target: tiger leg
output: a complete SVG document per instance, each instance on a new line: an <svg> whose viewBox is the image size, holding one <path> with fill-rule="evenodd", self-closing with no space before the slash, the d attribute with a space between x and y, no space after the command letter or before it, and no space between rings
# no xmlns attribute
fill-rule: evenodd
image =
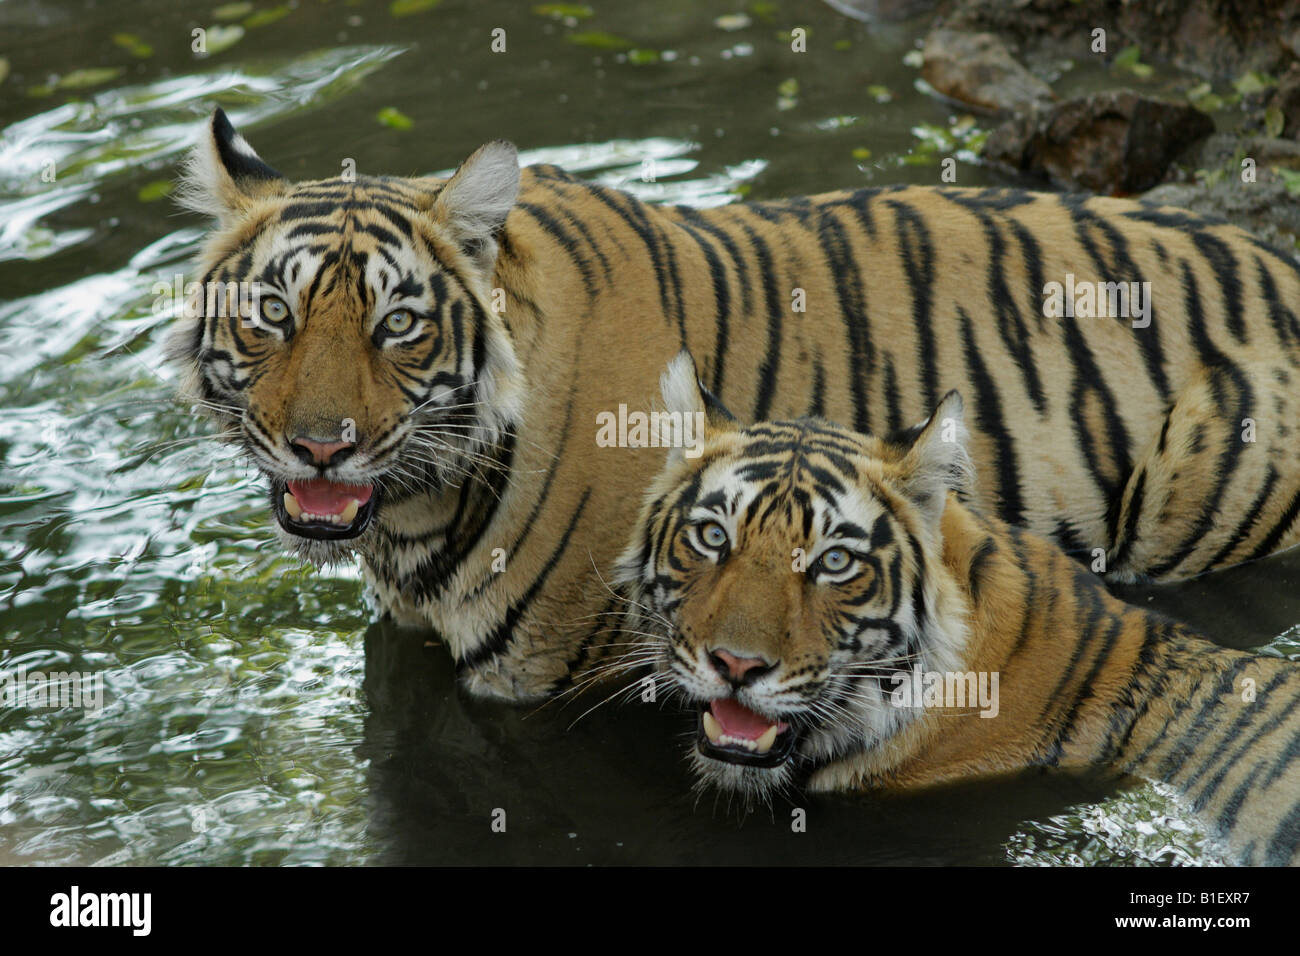
<svg viewBox="0 0 1300 956"><path fill-rule="evenodd" d="M1107 570L1122 581L1144 576L1158 580L1177 580L1257 558L1300 542L1300 374L1280 360L1275 364L1208 367L1184 388L1164 418L1161 429L1135 463L1112 524L1112 545L1107 551Z"/></svg>

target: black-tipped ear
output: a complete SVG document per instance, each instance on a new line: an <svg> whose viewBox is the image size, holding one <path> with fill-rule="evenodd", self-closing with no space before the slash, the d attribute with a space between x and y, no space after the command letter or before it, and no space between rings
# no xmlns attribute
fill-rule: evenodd
<svg viewBox="0 0 1300 956"><path fill-rule="evenodd" d="M236 182L247 179L279 180L285 177L262 161L253 149L235 129L222 109L218 106L211 117L211 135L221 162L227 174Z"/></svg>
<svg viewBox="0 0 1300 956"><path fill-rule="evenodd" d="M262 160L247 142L235 129L222 109L217 107L213 112L203 138L191 151L186 161L179 196L181 204L197 212L215 217L224 225L238 220L251 202L281 190L288 183L285 178Z"/></svg>

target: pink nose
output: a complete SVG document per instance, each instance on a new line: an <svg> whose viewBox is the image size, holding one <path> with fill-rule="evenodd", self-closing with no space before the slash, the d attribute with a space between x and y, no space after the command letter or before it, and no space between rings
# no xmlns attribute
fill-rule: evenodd
<svg viewBox="0 0 1300 956"><path fill-rule="evenodd" d="M771 666L765 659L756 657L740 657L725 649L720 648L711 651L709 656L714 667L722 676L731 680L743 680L746 674L756 669L766 670Z"/></svg>
<svg viewBox="0 0 1300 956"><path fill-rule="evenodd" d="M303 437L291 439L295 452L300 457L321 465L328 465L339 452L353 448L355 443L342 441L330 442L319 442Z"/></svg>

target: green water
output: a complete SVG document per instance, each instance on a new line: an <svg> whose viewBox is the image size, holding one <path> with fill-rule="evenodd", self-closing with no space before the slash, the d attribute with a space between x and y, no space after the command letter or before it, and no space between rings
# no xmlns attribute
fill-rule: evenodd
<svg viewBox="0 0 1300 956"><path fill-rule="evenodd" d="M1035 774L907 798L810 797L746 818L690 791L677 715L637 706L579 717L584 707L517 709L468 699L456 690L445 651L376 624L356 576L314 574L277 555L257 477L172 399L173 377L160 358L167 315L155 312L153 284L185 271L204 227L162 195L212 105L222 105L267 161L291 177L335 176L349 159L363 172L421 173L450 168L486 139L510 137L526 154L655 200L708 204L873 183L936 182L938 157L979 139L980 125L916 89L917 69L904 63L921 25L864 26L815 3L592 2L593 16L565 19L517 3L453 0L398 18L385 2L218 5L122 0L0 4L0 243L0 675L61 669L103 675L101 709L0 707L0 863L158 863L781 862L874 863L1211 862L1198 831L1159 792ZM1300 621L1300 558L1291 555L1155 595L1137 593L1242 647L1266 643ZM1104 71L1081 64L1060 81L1081 88L1105 84ZM995 174L963 160L960 184L999 183ZM211 46L234 42L202 58L191 51L193 28L206 28ZM806 26L810 53L792 53L788 30ZM377 119L386 109L410 120L405 130ZM807 832L791 831L794 808L807 810ZM492 29L505 29L506 52L492 52ZM506 832L491 829L496 810L505 811Z"/></svg>

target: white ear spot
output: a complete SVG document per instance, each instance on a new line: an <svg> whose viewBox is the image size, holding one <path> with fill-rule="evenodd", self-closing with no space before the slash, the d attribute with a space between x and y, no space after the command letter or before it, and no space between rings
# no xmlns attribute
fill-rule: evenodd
<svg viewBox="0 0 1300 956"><path fill-rule="evenodd" d="M260 158L253 148L241 134L235 133L229 144L232 149L248 160L253 160L260 161Z"/></svg>

